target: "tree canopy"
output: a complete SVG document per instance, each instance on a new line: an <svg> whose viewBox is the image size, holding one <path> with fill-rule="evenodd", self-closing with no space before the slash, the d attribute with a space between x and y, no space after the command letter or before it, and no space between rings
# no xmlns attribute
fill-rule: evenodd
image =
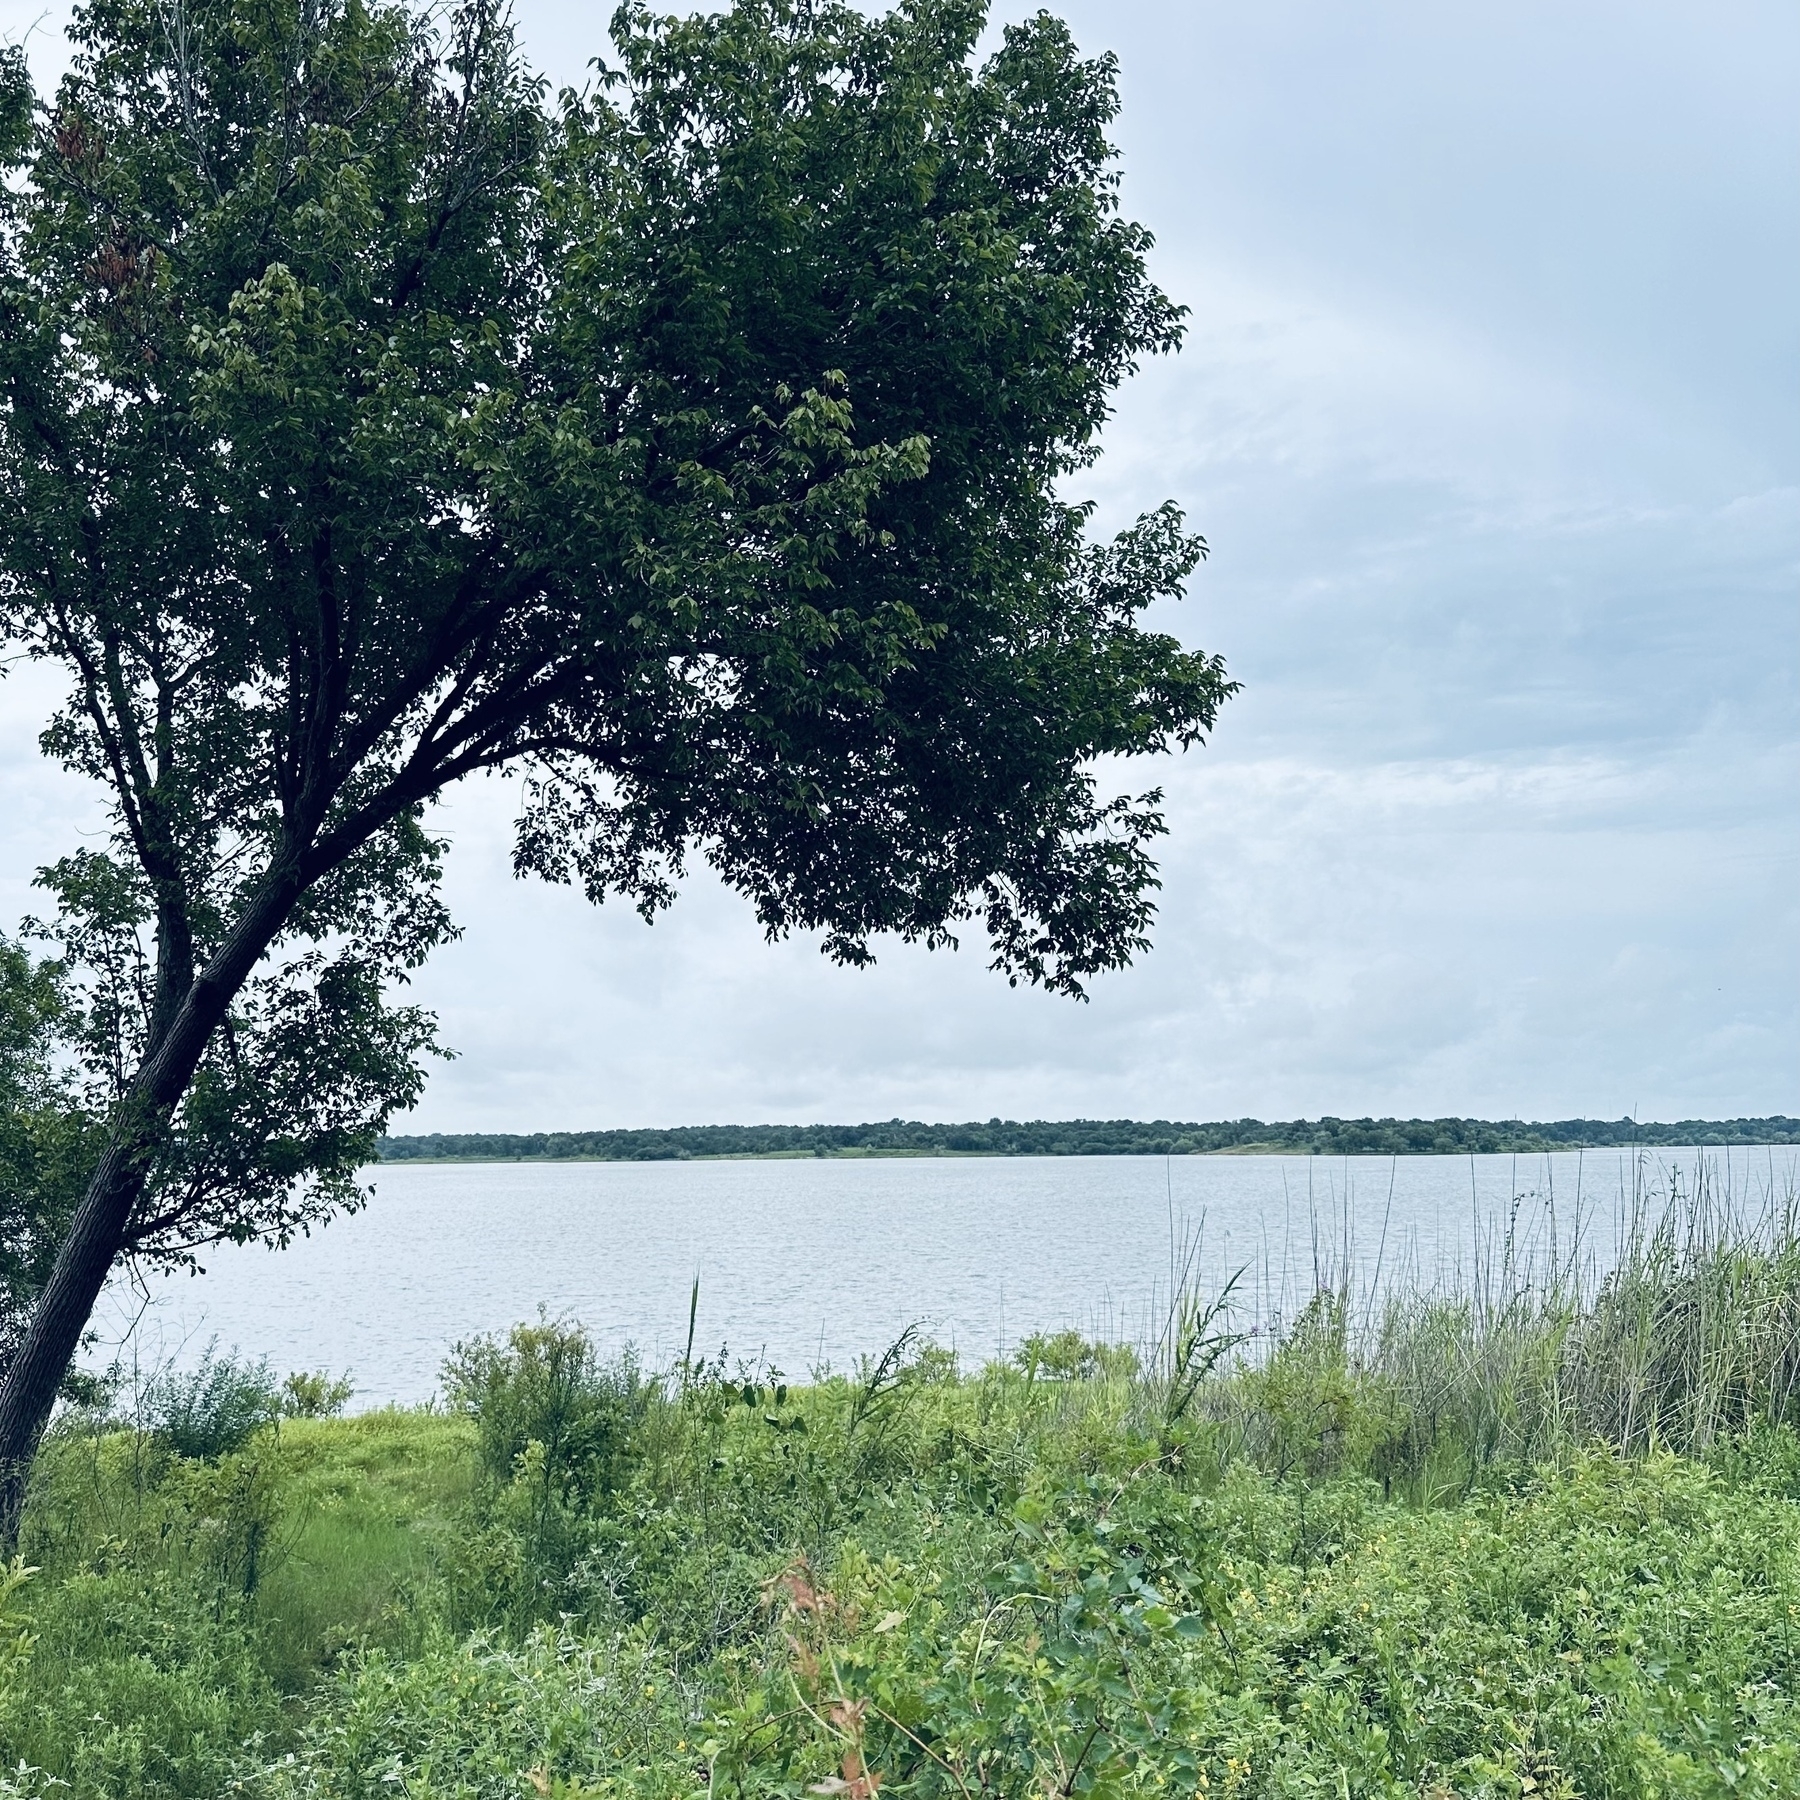
<svg viewBox="0 0 1800 1800"><path fill-rule="evenodd" d="M113 838L44 870L78 1051L102 1101L103 1139L25 1341L0 1387L0 1463L17 1462L111 1263L126 1251L179 1255L220 1236L283 1235L355 1196L354 1173L390 1114L417 1094L432 1021L395 1001L396 985L450 934L428 805L452 782L499 769L519 780L518 869L658 911L696 854L746 897L771 936L805 929L853 965L882 933L941 945L975 925L1003 975L1069 993L1147 947L1160 795L1107 793L1099 769L1200 741L1232 688L1219 661L1143 625L1145 607L1180 592L1205 548L1168 505L1103 541L1068 482L1094 458L1112 394L1142 358L1177 346L1182 313L1147 276L1148 235L1117 209L1115 70L1040 15L976 56L985 11L971 0L921 0L885 17L803 0L753 0L681 20L624 5L589 88L552 97L522 61L500 0L430 10L358 0L93 0L74 15L72 72L41 102L15 54L0 89L0 635L70 678L44 748L108 794Z"/></svg>

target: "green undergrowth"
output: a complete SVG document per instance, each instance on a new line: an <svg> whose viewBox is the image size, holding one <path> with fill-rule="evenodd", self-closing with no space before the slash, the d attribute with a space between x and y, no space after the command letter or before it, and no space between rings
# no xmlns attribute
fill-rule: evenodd
<svg viewBox="0 0 1800 1800"><path fill-rule="evenodd" d="M153 1427L66 1421L40 1458L23 1547L34 1574L14 1573L0 1602L0 1739L5 1791L96 1796L250 1795L266 1800L475 1799L755 1800L1127 1796L1781 1796L1800 1791L1800 1435L1764 1419L1677 1452L1564 1440L1533 1460L1454 1449L1407 1417L1403 1397L1316 1314L1264 1367L1226 1373L1214 1313L1199 1311L1156 1373L1127 1352L1065 1336L1031 1340L1015 1364L962 1373L947 1353L907 1342L858 1374L792 1387L765 1373L685 1366L657 1381L552 1322L456 1352L439 1409L274 1420L213 1458L178 1456Z"/></svg>
<svg viewBox="0 0 1800 1800"><path fill-rule="evenodd" d="M1754 1226L1707 1188L1646 1219L1602 1281L1500 1249L1463 1293L1395 1296L1358 1314L1344 1291L1322 1291L1272 1340L1235 1331L1230 1295L1178 1297L1160 1342L1142 1353L1067 1333L1029 1338L1012 1361L972 1370L911 1334L853 1373L791 1385L775 1372L687 1360L656 1376L550 1319L454 1349L436 1408L338 1417L345 1384L218 1357L147 1384L129 1409L101 1382L57 1424L35 1467L19 1562L0 1585L0 1794L306 1800L1085 1800L1404 1796L1417 1800L1706 1800L1800 1795L1800 1209L1786 1202Z"/></svg>

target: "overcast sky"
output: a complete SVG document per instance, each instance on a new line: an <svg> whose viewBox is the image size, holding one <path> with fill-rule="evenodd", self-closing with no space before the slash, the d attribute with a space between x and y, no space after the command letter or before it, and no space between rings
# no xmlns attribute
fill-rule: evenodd
<svg viewBox="0 0 1800 1800"><path fill-rule="evenodd" d="M459 795L441 819L455 843L449 890L467 932L416 983L458 1051L404 1130L549 1129L726 1121L989 1117L1443 1114L1673 1118L1800 1111L1800 18L1790 0L1242 4L1116 0L1063 7L1083 48L1121 58L1126 206L1157 234L1157 278L1193 311L1186 349L1126 391L1090 489L1111 524L1173 495L1214 550L1169 626L1225 658L1244 686L1209 748L1156 770L1172 801L1155 951L1078 1005L1004 987L981 955L885 950L874 972L835 970L809 942L764 946L745 905L699 878L658 926L509 878L506 788ZM17 678L0 687L0 922L29 909L29 874L92 822L87 798L36 759L43 691ZM577 80L608 8L520 0L527 46L554 79ZM55 12L0 0L11 37L28 30L40 78L60 65Z"/></svg>

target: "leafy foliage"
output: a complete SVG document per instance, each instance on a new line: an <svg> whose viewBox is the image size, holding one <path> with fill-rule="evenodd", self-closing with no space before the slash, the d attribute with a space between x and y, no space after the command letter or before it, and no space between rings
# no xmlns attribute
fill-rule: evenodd
<svg viewBox="0 0 1800 1800"><path fill-rule="evenodd" d="M0 1367L21 1333L90 1170L96 1146L94 1128L58 1055L69 1003L61 967L33 959L23 947L0 937Z"/></svg>
<svg viewBox="0 0 1800 1800"><path fill-rule="evenodd" d="M628 1477L633 1432L651 1397L631 1359L605 1363L580 1328L542 1319L513 1329L503 1343L487 1337L457 1346L443 1371L446 1398L475 1422L478 1466L476 1513L479 1524L464 1546L458 1583L465 1612L480 1620L502 1619L516 1625L569 1610L579 1600L570 1585L583 1551L592 1540L592 1516Z"/></svg>
<svg viewBox="0 0 1800 1800"><path fill-rule="evenodd" d="M54 1439L32 1516L38 1575L12 1592L10 1694L0 1744L85 1795L251 1793L273 1800L371 1800L390 1793L573 1800L926 1796L1331 1795L1416 1800L1712 1800L1793 1792L1800 1664L1800 1437L1772 1427L1719 1443L1708 1459L1564 1445L1548 1464L1495 1461L1474 1490L1447 1498L1387 1498L1375 1471L1395 1400L1365 1386L1323 1309L1275 1380L1216 1374L1265 1425L1259 1437L1233 1432L1217 1395L1168 1424L1167 1372L1056 1348L1070 1375L997 1365L964 1377L939 1353L802 1388L709 1364L659 1386L599 1360L572 1329L539 1323L460 1360L481 1372L452 1411L293 1421L216 1463L183 1460L131 1432ZM546 1567L532 1509L512 1505L546 1469L584 1464L542 1446L626 1392L632 1398L594 1476L558 1489L583 1548L544 1615L495 1604L479 1630L460 1629L471 1570ZM248 1593L224 1551L253 1515L270 1524L265 1577ZM316 1634L311 1659L295 1656L300 1622ZM245 1511L252 1462L267 1498ZM275 1676L304 1703L281 1708Z"/></svg>
<svg viewBox="0 0 1800 1800"><path fill-rule="evenodd" d="M365 945L292 950L242 991L143 1171L143 1190L120 1247L154 1265L191 1265L207 1244L266 1236L281 1244L337 1210L357 1208L367 1196L356 1178L391 1110L411 1103L423 1083L418 1059L435 1048L434 1024L420 1009L388 1005L381 988L396 968ZM157 997L148 884L127 866L99 852L83 851L40 872L40 882L59 902L54 923L32 922L38 936L56 939L64 963L62 1041L87 1077L79 1088L90 1151L126 1098L132 1078L155 1040Z"/></svg>
<svg viewBox="0 0 1800 1800"><path fill-rule="evenodd" d="M601 1358L583 1328L542 1317L537 1324L515 1326L503 1341L488 1337L457 1345L445 1366L443 1384L447 1401L475 1420L483 1476L497 1486L509 1480L531 1443L542 1445L551 1480L570 1483L584 1505L614 1490L624 1477L632 1429L648 1404L649 1389L630 1357L610 1364Z"/></svg>
<svg viewBox="0 0 1800 1800"><path fill-rule="evenodd" d="M241 1449L258 1431L275 1420L282 1411L280 1389L266 1361L251 1363L233 1353L219 1354L215 1340L191 1370L166 1370L153 1379L140 1401L141 1420L153 1440L173 1454L186 1459L213 1460Z"/></svg>
<svg viewBox="0 0 1800 1800"><path fill-rule="evenodd" d="M282 1383L279 1395L280 1411L284 1417L313 1419L333 1417L342 1414L355 1392L354 1385L347 1376L337 1377L323 1371L298 1371L289 1374Z"/></svg>
<svg viewBox="0 0 1800 1800"><path fill-rule="evenodd" d="M6 1720L9 1744L20 1758L55 1775L76 1796L132 1794L150 1800L217 1794L257 1749L259 1736L280 1726L280 1699L258 1662L254 1637L241 1608L164 1571L146 1571L126 1565L78 1570L59 1583L53 1600L38 1607L29 1704Z"/></svg>

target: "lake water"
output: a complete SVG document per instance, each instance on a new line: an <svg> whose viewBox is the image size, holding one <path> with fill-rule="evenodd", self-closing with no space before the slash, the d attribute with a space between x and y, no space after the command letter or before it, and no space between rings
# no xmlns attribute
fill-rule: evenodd
<svg viewBox="0 0 1800 1800"><path fill-rule="evenodd" d="M1578 1234L1585 1255L1604 1264L1629 1207L1693 1182L1702 1155L1711 1178L1752 1209L1795 1188L1797 1152L1792 1150L1593 1152L1530 1157L1301 1158L1277 1157L805 1160L663 1163L383 1165L372 1205L279 1253L255 1246L211 1250L205 1274L116 1283L105 1299L87 1363L192 1361L211 1338L275 1366L350 1372L360 1406L428 1399L450 1343L547 1312L582 1320L607 1347L633 1343L651 1366L667 1366L685 1347L692 1281L700 1283L695 1349L797 1374L881 1351L914 1321L973 1362L1008 1353L1027 1332L1071 1327L1132 1341L1155 1335L1178 1267L1213 1285L1243 1267L1241 1325L1269 1326L1304 1302L1319 1278L1347 1268L1363 1291L1398 1278L1448 1282L1467 1277L1510 1228L1527 1255L1563 1254Z"/></svg>

